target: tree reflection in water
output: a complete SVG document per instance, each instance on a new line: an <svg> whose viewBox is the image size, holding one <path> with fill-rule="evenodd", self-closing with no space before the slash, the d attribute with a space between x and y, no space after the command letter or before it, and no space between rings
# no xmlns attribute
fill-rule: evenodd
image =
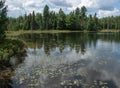
<svg viewBox="0 0 120 88"><path fill-rule="evenodd" d="M16 88L25 88L23 87L34 88L119 88L119 82L120 82L119 78L120 78L119 74L120 68L119 70L120 65L119 58L120 56L119 51L120 45L119 47L120 40L119 36L120 34L110 34L90 33L64 33L46 34L42 33L44 34L23 34L17 37L23 40L27 45L28 46L27 53L27 57L26 57L24 62L16 68L15 73L16 75L12 78L13 82L13 87Z"/></svg>
<svg viewBox="0 0 120 88"><path fill-rule="evenodd" d="M23 62L25 58L24 59L25 55L24 53L23 56L19 57L21 56L17 57L19 56L11 57L10 61L6 62L4 61L0 61L1 62L0 65L0 88L13 88L13 80L11 78L16 75L15 74L14 70L19 64ZM3 62L4 62L4 63L3 64Z"/></svg>
<svg viewBox="0 0 120 88"><path fill-rule="evenodd" d="M13 88L12 85L13 83L11 79L0 79L0 88Z"/></svg>

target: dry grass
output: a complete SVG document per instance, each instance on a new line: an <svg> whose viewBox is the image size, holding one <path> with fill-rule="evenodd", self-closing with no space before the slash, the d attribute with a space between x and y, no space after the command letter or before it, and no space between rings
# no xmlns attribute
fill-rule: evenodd
<svg viewBox="0 0 120 88"><path fill-rule="evenodd" d="M113 32L117 33L120 32L120 30L110 29L105 29L98 32L103 32L107 33L108 32L112 33Z"/></svg>

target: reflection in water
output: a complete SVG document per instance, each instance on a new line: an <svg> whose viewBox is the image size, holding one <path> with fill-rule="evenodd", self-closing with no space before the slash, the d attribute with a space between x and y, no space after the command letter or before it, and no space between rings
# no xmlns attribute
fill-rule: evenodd
<svg viewBox="0 0 120 88"><path fill-rule="evenodd" d="M25 57L20 57L14 56L16 57L12 57L11 60L5 63L3 64L5 65L1 64L0 65L0 88L13 88L13 85L12 87L13 84L13 80L12 82L11 77L15 76L14 68L19 65L19 64L23 62L24 58Z"/></svg>
<svg viewBox="0 0 120 88"><path fill-rule="evenodd" d="M0 79L0 88L13 88L12 85L12 80L8 79Z"/></svg>
<svg viewBox="0 0 120 88"><path fill-rule="evenodd" d="M119 34L101 34L89 33L91 34L85 33L86 34L80 33L64 33L60 34L25 34L18 37L25 41L28 46L27 52L27 56L23 63L18 66L15 70L16 75L12 78L13 82L13 88L120 88L120 75L119 77L120 69L120 58L119 60L120 54L120 43Z"/></svg>

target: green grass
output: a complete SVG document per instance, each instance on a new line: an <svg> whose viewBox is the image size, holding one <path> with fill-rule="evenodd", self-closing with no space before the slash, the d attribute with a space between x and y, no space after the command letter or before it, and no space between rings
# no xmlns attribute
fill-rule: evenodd
<svg viewBox="0 0 120 88"><path fill-rule="evenodd" d="M95 31L87 31L89 30L79 31L80 30L76 31L78 30L73 31L67 30L21 30L17 31L6 31L6 35L9 36L17 36L21 34L28 33L65 33L78 32L82 32L86 33L91 32L97 32ZM108 29L110 30L106 29L103 29L105 30L96 31L99 32L106 32L104 33L111 32L120 32L120 30Z"/></svg>
<svg viewBox="0 0 120 88"><path fill-rule="evenodd" d="M77 32L83 32L81 31L77 31L63 30L20 30L18 31L6 31L6 35L9 36L17 36L21 34L28 33L64 33Z"/></svg>
<svg viewBox="0 0 120 88"><path fill-rule="evenodd" d="M43 30L45 31L39 30L22 30L18 31L6 31L6 35L9 36L17 36L21 34L28 33L64 33L69 32L71 31L64 30L60 31L62 30Z"/></svg>
<svg viewBox="0 0 120 88"><path fill-rule="evenodd" d="M120 31L120 30L110 29L103 29L105 30L101 30L98 32L109 33L119 33Z"/></svg>

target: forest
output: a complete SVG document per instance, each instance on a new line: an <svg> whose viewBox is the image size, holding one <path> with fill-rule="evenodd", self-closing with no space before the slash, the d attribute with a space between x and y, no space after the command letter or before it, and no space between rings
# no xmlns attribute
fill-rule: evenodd
<svg viewBox="0 0 120 88"><path fill-rule="evenodd" d="M115 16L100 18L98 18L96 13L93 15L90 14L89 16L87 13L87 8L84 6L80 8L77 8L68 14L64 14L66 13L60 8L58 13L57 13L54 11L50 11L50 9L48 5L46 5L43 10L43 13L35 13L33 10L33 12L29 14L25 14L24 16L20 16L16 18L9 17L8 20L7 30L69 30L73 31L77 30L82 31L84 30L89 31L98 31L103 29L106 30L106 29L115 30L120 29L120 16Z"/></svg>

